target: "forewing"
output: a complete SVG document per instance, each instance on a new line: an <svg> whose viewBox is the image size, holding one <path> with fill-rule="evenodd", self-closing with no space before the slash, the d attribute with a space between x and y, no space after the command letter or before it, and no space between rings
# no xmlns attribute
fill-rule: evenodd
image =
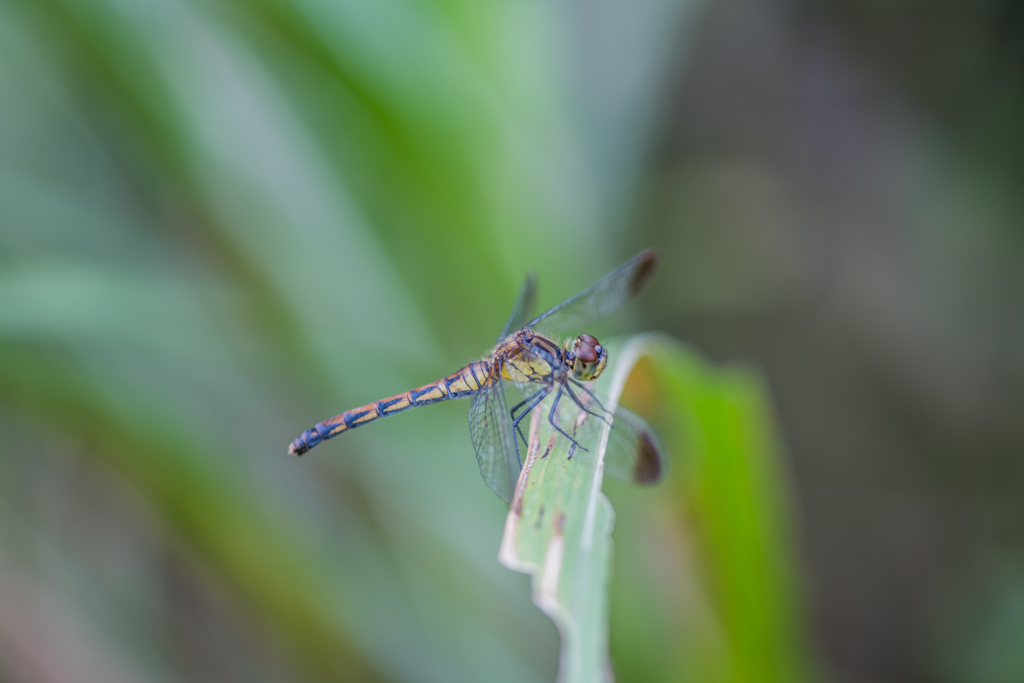
<svg viewBox="0 0 1024 683"><path fill-rule="evenodd" d="M531 328L539 324L542 329L554 331L576 330L595 320L608 314L636 295L646 284L653 273L657 259L653 251L647 249L607 275L589 288L570 298L532 320L526 327Z"/></svg>
<svg viewBox="0 0 1024 683"><path fill-rule="evenodd" d="M619 405L616 409L605 457L605 474L620 480L640 484L654 484L661 480L665 473L667 461L665 448L657 434L642 418Z"/></svg>
<svg viewBox="0 0 1024 683"><path fill-rule="evenodd" d="M502 499L511 504L520 469L510 417L505 398L501 379L486 384L473 398L469 413L469 424L471 438L477 458L482 478ZM500 378L500 372L496 369L496 376Z"/></svg>
<svg viewBox="0 0 1024 683"><path fill-rule="evenodd" d="M532 274L528 274L515 302L508 320L501 334L498 338L499 343L509 335L523 327L532 313L536 290L535 278Z"/></svg>

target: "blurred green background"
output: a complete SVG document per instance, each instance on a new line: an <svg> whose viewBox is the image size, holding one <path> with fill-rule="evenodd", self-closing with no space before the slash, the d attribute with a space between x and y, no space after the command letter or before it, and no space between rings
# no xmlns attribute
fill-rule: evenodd
<svg viewBox="0 0 1024 683"><path fill-rule="evenodd" d="M703 448L769 434L749 520L776 530L764 536L714 520L748 498L722 499L684 479L695 472L679 453L671 482L651 491L609 486L617 522L610 653L619 680L784 681L795 671L833 682L1015 683L1024 680L1024 30L1024 5L1010 1L751 0L554 2L454 0L0 0L0 681L553 681L559 643L555 627L530 603L528 581L495 560L506 507L480 480L466 430L466 402L443 403L345 436L296 461L283 453L292 438L321 418L448 374L492 345L526 270L538 273L541 307L558 303L646 245L663 258L652 287L627 313L593 331L666 330L718 364L742 360L745 370L723 370L723 398L771 395L773 409L751 422L721 416ZM723 573L712 548L729 549L734 562L779 555L778 577ZM703 386L708 368L695 359L687 387ZM775 623L789 630L764 641Z"/></svg>

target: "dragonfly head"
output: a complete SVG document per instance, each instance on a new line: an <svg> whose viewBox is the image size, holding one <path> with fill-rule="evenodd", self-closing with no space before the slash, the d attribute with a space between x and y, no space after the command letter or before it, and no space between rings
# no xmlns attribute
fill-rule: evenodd
<svg viewBox="0 0 1024 683"><path fill-rule="evenodd" d="M607 364L607 351L592 335L583 334L566 344L566 359L574 377L581 381L588 381L596 379L601 373Z"/></svg>

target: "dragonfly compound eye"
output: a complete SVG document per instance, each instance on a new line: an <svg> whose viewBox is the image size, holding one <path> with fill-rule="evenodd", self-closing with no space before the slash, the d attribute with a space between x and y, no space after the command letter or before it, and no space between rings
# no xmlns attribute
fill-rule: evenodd
<svg viewBox="0 0 1024 683"><path fill-rule="evenodd" d="M572 342L571 365L573 376L577 379L583 381L589 381L597 378L603 370L607 362L607 352L592 335L581 335Z"/></svg>
<svg viewBox="0 0 1024 683"><path fill-rule="evenodd" d="M577 346L576 355L577 360L586 363L593 363L597 361L598 355L596 349L591 345L586 343L582 343Z"/></svg>

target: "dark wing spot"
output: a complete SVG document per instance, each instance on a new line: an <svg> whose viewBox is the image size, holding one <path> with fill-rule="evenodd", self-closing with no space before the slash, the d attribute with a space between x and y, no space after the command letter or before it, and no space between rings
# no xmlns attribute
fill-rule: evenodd
<svg viewBox="0 0 1024 683"><path fill-rule="evenodd" d="M650 278L653 274L657 261L657 256L653 250L646 250L640 256L641 263L639 264L630 284L630 291L631 295L636 295L647 283Z"/></svg>
<svg viewBox="0 0 1024 683"><path fill-rule="evenodd" d="M643 484L651 484L657 482L662 474L662 462L657 448L649 432L643 431L641 435L637 460L633 472L633 478L636 483Z"/></svg>

